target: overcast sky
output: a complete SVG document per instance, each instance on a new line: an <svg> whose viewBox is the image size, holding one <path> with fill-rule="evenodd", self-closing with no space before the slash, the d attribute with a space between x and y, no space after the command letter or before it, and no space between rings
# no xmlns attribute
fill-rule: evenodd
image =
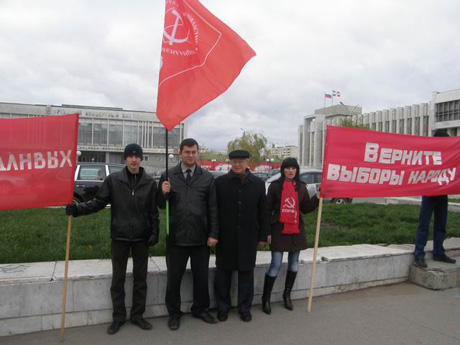
<svg viewBox="0 0 460 345"><path fill-rule="evenodd" d="M460 0L332 0L326 1L294 0L201 0L207 8L243 37L257 53L228 91L189 118L189 135L209 148L223 150L229 141L241 134L241 129L262 132L269 141L278 145L297 144L297 131L304 115L312 114L315 109L323 107L324 92L341 91L342 103L361 106L365 112L431 101L432 91L445 91L460 88L460 19ZM118 107L135 110L155 111L164 10L164 0L90 0L40 1L0 0L0 102L52 104L73 104Z"/></svg>

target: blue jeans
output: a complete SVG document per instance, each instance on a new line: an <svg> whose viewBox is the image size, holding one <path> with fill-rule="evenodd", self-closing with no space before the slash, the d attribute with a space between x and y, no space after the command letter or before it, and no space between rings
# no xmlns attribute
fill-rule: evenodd
<svg viewBox="0 0 460 345"><path fill-rule="evenodd" d="M429 227L432 214L434 213L433 247L433 256L442 257L446 256L443 244L446 234L446 229L448 205L448 196L443 196L427 197L423 196L422 201L419 219L419 225L417 230L414 254L416 259L423 259L425 256L424 248L426 245L428 238Z"/></svg>
<svg viewBox="0 0 460 345"><path fill-rule="evenodd" d="M278 274L282 264L283 252L279 251L271 251L271 261L270 266L266 274L271 277L276 277ZM288 271L295 272L299 271L298 270L299 256L300 252L299 251L295 252L288 252Z"/></svg>

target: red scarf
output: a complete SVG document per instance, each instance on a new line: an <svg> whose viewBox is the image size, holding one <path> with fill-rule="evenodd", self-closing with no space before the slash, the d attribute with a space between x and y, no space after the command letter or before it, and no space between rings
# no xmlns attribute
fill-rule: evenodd
<svg viewBox="0 0 460 345"><path fill-rule="evenodd" d="M281 234L299 234L300 232L298 227L299 217L299 213L298 196L295 190L293 182L284 181L282 188L280 208L280 222L284 224Z"/></svg>

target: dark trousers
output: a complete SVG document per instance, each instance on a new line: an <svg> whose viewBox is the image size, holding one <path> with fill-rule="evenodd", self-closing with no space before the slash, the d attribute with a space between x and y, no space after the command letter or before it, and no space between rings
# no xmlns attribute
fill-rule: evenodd
<svg viewBox="0 0 460 345"><path fill-rule="evenodd" d="M237 308L239 313L243 315L249 312L252 305L254 294L254 272L253 269L248 271L238 271L238 297ZM232 270L226 270L217 268L214 284L218 307L218 311L223 312L228 312L231 307L231 299L230 292L231 286Z"/></svg>
<svg viewBox="0 0 460 345"><path fill-rule="evenodd" d="M206 245L200 246L179 246L169 245L166 256L167 268L167 284L165 302L170 316L178 316L182 315L180 310L181 300L180 289L182 278L185 272L189 257L191 261L191 269L193 277L193 304L190 311L197 316L208 309L210 304L208 281L208 276L210 249Z"/></svg>
<svg viewBox="0 0 460 345"><path fill-rule="evenodd" d="M147 287L147 282L146 282L148 266L148 244L144 241L135 242L125 241L120 241L112 240L111 254L113 275L112 277L111 294L113 306L113 321L125 321L126 317L125 296L125 291L124 287L125 281L127 264L130 251L132 252L133 266L133 290L131 316L129 317L133 320L137 320L141 318L145 310Z"/></svg>
<svg viewBox="0 0 460 345"><path fill-rule="evenodd" d="M442 257L446 255L443 244L446 234L446 229L448 205L448 196L443 196L427 197L423 196L422 201L419 219L419 224L416 235L416 240L414 254L415 258L420 259L425 257L425 253L424 249L426 245L428 238L429 227L432 214L434 213L433 247L433 255L435 256Z"/></svg>

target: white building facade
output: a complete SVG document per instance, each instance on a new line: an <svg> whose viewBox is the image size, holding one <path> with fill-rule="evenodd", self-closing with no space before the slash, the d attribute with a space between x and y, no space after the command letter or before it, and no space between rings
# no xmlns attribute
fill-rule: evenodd
<svg viewBox="0 0 460 345"><path fill-rule="evenodd" d="M284 159L284 158L291 157L298 159L298 147L293 145L288 145L286 146L274 147L270 149L270 153L271 157L276 157Z"/></svg>
<svg viewBox="0 0 460 345"><path fill-rule="evenodd" d="M383 132L422 136L431 136L433 131L441 128L446 129L451 136L460 135L460 89L446 92L433 92L431 102L381 110L363 114L361 107L354 107L341 104L315 110L314 114L305 116L302 124L299 128L299 165L321 169L323 162L326 127L330 125L340 126L344 120L350 121L354 124L367 126L371 130Z"/></svg>
<svg viewBox="0 0 460 345"><path fill-rule="evenodd" d="M79 162L92 162L123 163L123 155L124 147L130 143L137 143L142 146L144 155L143 165L149 173L165 168L165 130L154 112L126 110L119 108L82 106L78 105L45 105L10 103L0 103L0 119L8 119L44 116L57 116L76 113L80 114L79 118L78 139L77 149L81 152ZM168 139L169 152L177 154L180 142L186 137L186 125L182 123L169 132Z"/></svg>

